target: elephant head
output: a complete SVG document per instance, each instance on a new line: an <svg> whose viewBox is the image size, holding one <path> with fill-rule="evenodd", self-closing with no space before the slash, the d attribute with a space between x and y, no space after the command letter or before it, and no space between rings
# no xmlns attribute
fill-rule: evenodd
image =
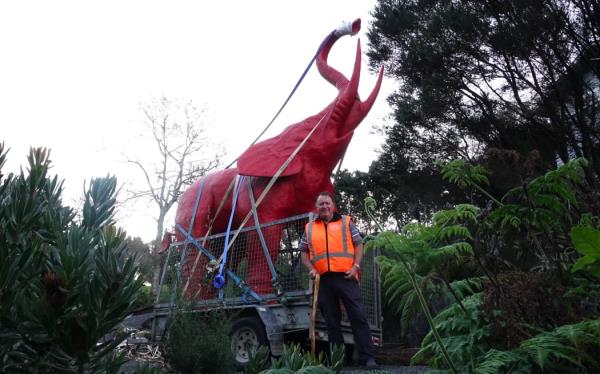
<svg viewBox="0 0 600 374"><path fill-rule="evenodd" d="M361 56L360 40L358 41L353 72L350 80L334 68L328 65L327 60L331 48L340 37L348 34L355 35L360 29L360 18L351 23L345 24L330 34L325 40L317 57L317 66L321 75L338 89L338 94L332 103L319 113L287 128L278 136L253 145L242 154L238 160L237 166L240 174L244 175L270 177L274 175L284 162L314 127L319 123L319 128L315 131L299 153L283 172L280 176L290 176L307 169L319 170L324 177L328 178L348 147L355 129L366 116L374 103L380 88L383 74L383 66L380 71L377 82L372 92L364 102L359 99L358 88L360 78Z"/></svg>

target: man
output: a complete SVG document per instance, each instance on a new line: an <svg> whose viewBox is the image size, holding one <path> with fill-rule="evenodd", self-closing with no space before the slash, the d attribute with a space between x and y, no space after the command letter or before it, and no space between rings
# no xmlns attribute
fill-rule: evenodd
<svg viewBox="0 0 600 374"><path fill-rule="evenodd" d="M340 300L342 301L351 323L356 348L359 354L359 364L369 366L376 366L373 354L373 347L369 325L367 320L358 282L358 275L363 254L362 238L358 230L348 216L342 216L336 211L332 195L328 192L322 192L317 195L316 205L318 216L315 220L309 220L299 246L303 264L308 268L311 279L320 274L320 284L318 302L322 314L326 322L330 344L344 344L341 328L341 319Z"/></svg>

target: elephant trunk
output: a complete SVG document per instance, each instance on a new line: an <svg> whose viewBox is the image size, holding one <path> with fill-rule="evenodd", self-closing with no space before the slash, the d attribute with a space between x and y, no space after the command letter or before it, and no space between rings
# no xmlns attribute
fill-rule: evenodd
<svg viewBox="0 0 600 374"><path fill-rule="evenodd" d="M360 40L357 44L356 55L351 78L349 80L341 73L332 67L328 65L327 60L331 48L340 37L346 35L355 35L360 30L361 24L360 18L350 23L344 24L333 32L325 41L317 60L317 66L319 71L323 77L338 89L339 93L332 110L330 121L336 125L338 134L341 136L353 131L367 114L373 105L381 86L383 74L383 65L380 71L376 85L365 102L361 102L358 93L358 87L360 79L361 61L361 51Z"/></svg>

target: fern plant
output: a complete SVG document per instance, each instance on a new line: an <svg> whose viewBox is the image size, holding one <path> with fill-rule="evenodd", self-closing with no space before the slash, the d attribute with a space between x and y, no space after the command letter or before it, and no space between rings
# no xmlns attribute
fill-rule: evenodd
<svg viewBox="0 0 600 374"><path fill-rule="evenodd" d="M522 226L535 229L544 232L550 232L557 229L563 229L572 225L572 217L571 208L576 207L578 203L574 188L584 180L584 170L588 163L584 158L574 159L554 170L548 172L544 175L536 178L530 182L509 191L501 200L506 201L511 201L495 211L490 217L490 221L502 227L510 226L516 228Z"/></svg>
<svg viewBox="0 0 600 374"><path fill-rule="evenodd" d="M405 275L409 282L422 310L428 321L432 332L439 344L447 364L452 372L456 372L455 367L450 357L446 351L443 343L434 325L432 315L428 304L418 283L416 274L411 263L402 253L402 251L397 251L396 253L401 272ZM368 248L375 246L385 248L386 244L391 245L391 248L397 248L393 243L397 238L394 234L381 232ZM365 199L365 209L367 213L377 224L381 231L383 231L382 226L375 220L371 211L376 205L375 199L369 198ZM376 245L378 237L380 241L380 245Z"/></svg>
<svg viewBox="0 0 600 374"><path fill-rule="evenodd" d="M475 373L517 373L529 373L535 367L546 373L585 372L597 371L599 367L598 358L587 352L600 348L600 320L596 319L558 327L551 331L542 332L529 339L523 341L518 348L508 351L489 350L480 362L475 366Z"/></svg>
<svg viewBox="0 0 600 374"><path fill-rule="evenodd" d="M483 248L487 249L486 253L496 253L501 252L514 253L514 256L504 256L503 263L513 266L508 259L522 263L529 267L522 270L528 270L534 267L547 270L559 267L566 271L564 264L570 261L563 248L569 245L568 232L577 216L578 200L576 190L584 181L584 171L588 164L587 160L579 157L547 173L511 190L498 200L482 187L488 183L487 172L481 167L471 165L465 161L457 160L441 165L444 179L451 181L462 187L473 187L494 202L496 206L481 223L480 234ZM526 260L532 253L534 261ZM495 247L482 243L497 243Z"/></svg>
<svg viewBox="0 0 600 374"><path fill-rule="evenodd" d="M544 372L553 373L576 372L588 372L599 369L597 357L589 353L600 348L600 320L596 319L560 326L550 331L542 331L532 337L521 342L517 348L510 350L500 350L490 347L487 342L492 333L490 325L484 323L481 313L481 294L476 294L466 298L463 303L467 311L465 314L456 303L441 312L433 319L448 351L458 368L459 372L488 374L497 373L530 373L534 367ZM443 369L444 358L437 342L431 333L425 337L422 347L414 356L411 363L418 364L426 363L435 368Z"/></svg>
<svg viewBox="0 0 600 374"><path fill-rule="evenodd" d="M484 355L489 346L485 339L492 335L490 326L484 323L481 312L481 294L477 293L464 299L462 308L456 303L438 313L434 319L434 323L442 338L442 342L447 348L448 353L460 372L472 370L474 365L473 358ZM421 364L426 363L435 368L443 368L444 359L440 345L431 332L423 340L422 347L411 360L411 364Z"/></svg>
<svg viewBox="0 0 600 374"><path fill-rule="evenodd" d="M380 234L366 245L367 248L380 248L383 254L377 259L382 271L384 291L389 301L396 305L396 312L401 315L401 327L404 332L411 320L420 311L420 304L411 283L410 272L414 273L414 277L428 303L434 295L441 293L448 298L459 303L462 298L480 290L482 278L476 277L469 279L445 279L444 270L451 262L459 264L469 259L473 252L468 240L473 239L465 224L475 221L479 209L472 205L462 204L452 209L438 212L433 216L433 225L412 224L406 225L400 234L385 232ZM401 259L405 259L408 269L404 264Z"/></svg>
<svg viewBox="0 0 600 374"><path fill-rule="evenodd" d="M406 313L417 310L415 302L418 294L412 284L417 282L426 297L445 287L439 284L445 277L436 277L450 261L457 261L474 256L486 277L472 278L450 278L447 289L454 292L454 302L431 320L432 329L423 341L421 349L413 359L413 363L425 363L444 372L449 361L456 365L451 371L478 373L527 373L532 371L557 372L588 372L597 368L598 362L591 352L597 352L599 341L596 320L581 321L582 318L597 318L597 307L587 294L579 299L575 296L597 288L590 274L596 274L598 220L588 215L581 215L581 226L570 229L578 215L578 185L582 183L587 160L576 159L507 193L500 201L483 189L488 182L486 170L458 160L444 166L444 178L466 188L474 188L495 203L482 211L467 205L437 213L428 225L408 225L398 234L387 233L378 237L386 240L392 250L383 252L385 256L380 259L386 294L397 303L399 312ZM582 286L566 292L568 273L558 271L565 279L554 278L557 290L574 296L562 301L574 303L548 312L548 323L529 325L523 322L524 315L500 315L501 310L482 304L482 295L498 295L499 305L527 303L527 299L511 299L510 287L500 284L498 273L503 276L510 273L503 269L516 270L506 256L510 251L534 252L538 262L523 270L548 268L564 270L573 259L570 242L567 236L570 230L573 246L583 255L573 268L573 272L585 270ZM494 340L499 337L498 328L508 320L524 334L512 344ZM494 274L486 269L489 263L501 263ZM574 320L580 322L558 327L556 322ZM553 315L556 311L565 309L568 315ZM386 247L384 242L374 242L375 246ZM523 284L524 289L529 289L528 284Z"/></svg>
<svg viewBox="0 0 600 374"><path fill-rule="evenodd" d="M462 188L472 187L494 202L499 206L504 205L481 186L483 185L488 185L489 181L488 177L489 173L482 165L473 165L465 160L457 159L447 163L439 162L436 165L442 169L442 177L447 180L457 185Z"/></svg>

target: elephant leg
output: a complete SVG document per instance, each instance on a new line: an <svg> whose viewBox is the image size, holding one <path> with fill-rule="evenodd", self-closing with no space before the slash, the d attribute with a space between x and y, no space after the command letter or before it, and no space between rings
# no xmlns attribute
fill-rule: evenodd
<svg viewBox="0 0 600 374"><path fill-rule="evenodd" d="M248 255L248 274L247 281L254 291L260 294L267 294L273 292L272 281L272 274L258 235L255 231L248 233L247 247ZM262 231L268 250L268 255L273 265L276 265L279 252L282 232L280 227L277 225L262 229Z"/></svg>

